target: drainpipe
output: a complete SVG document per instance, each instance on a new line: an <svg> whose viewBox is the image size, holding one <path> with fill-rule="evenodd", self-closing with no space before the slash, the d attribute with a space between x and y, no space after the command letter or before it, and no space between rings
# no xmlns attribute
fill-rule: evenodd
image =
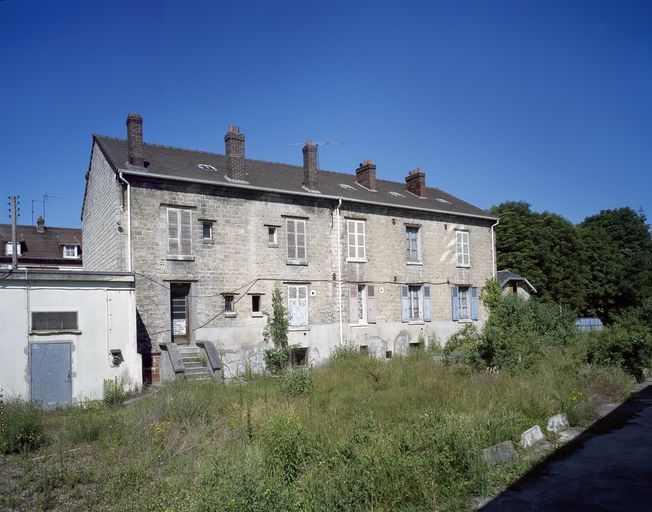
<svg viewBox="0 0 652 512"><path fill-rule="evenodd" d="M497 219L496 223L491 226L492 249L492 268L493 276L495 279L497 275L496 262L496 258L495 239L495 235L494 228L500 223L500 219Z"/></svg>
<svg viewBox="0 0 652 512"><path fill-rule="evenodd" d="M131 234L131 210L130 206L131 200L131 193L130 184L124 178L121 172L118 175L119 180L127 186L127 239L128 245L127 256L128 262L127 269L128 267L128 272L132 272L132 257Z"/></svg>
<svg viewBox="0 0 652 512"><path fill-rule="evenodd" d="M337 243L338 277L338 292L339 314L339 329L340 345L343 344L343 330L342 307L342 292L341 255L340 214L340 210L342 202L342 198L339 198L338 205L336 209L337 233Z"/></svg>

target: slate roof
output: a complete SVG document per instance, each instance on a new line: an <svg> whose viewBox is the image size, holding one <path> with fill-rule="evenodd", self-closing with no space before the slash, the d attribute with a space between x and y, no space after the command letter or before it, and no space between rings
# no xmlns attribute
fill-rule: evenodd
<svg viewBox="0 0 652 512"><path fill-rule="evenodd" d="M156 177L204 182L212 184L318 197L339 198L350 201L453 214L495 220L491 214L437 188L427 187L427 198L420 198L407 191L404 183L377 179L377 192L371 191L355 183L355 171L349 173L339 173L323 170L318 171L319 193L309 191L302 186L304 173L302 166L249 159L245 160L248 185L231 182L225 178L226 170L226 155L144 143L145 170L132 168L128 165L128 149L127 140L103 136L93 135L96 141L114 170L123 174L152 175ZM199 169L198 164L212 165L216 170ZM342 183L352 188L341 187Z"/></svg>
<svg viewBox="0 0 652 512"><path fill-rule="evenodd" d="M17 238L21 245L21 252L18 256L18 263L23 262L64 265L74 265L81 266L82 259L63 258L63 245L78 245L81 249L82 231L78 228L46 227L45 233L38 233L36 226L17 225ZM0 224L0 263L11 262L12 256L5 254L5 244L11 241L11 224Z"/></svg>
<svg viewBox="0 0 652 512"><path fill-rule="evenodd" d="M536 294L536 290L534 287L526 278L519 275L508 270L499 270L496 272L497 280L499 281L501 288L505 286L509 281L520 281L525 282Z"/></svg>

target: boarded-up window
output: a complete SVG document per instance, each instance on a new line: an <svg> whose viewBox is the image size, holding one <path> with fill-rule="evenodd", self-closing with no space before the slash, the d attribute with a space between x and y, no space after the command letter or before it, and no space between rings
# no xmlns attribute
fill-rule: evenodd
<svg viewBox="0 0 652 512"><path fill-rule="evenodd" d="M77 312L32 312L32 330L36 331L43 330L51 331L60 330L78 330Z"/></svg>
<svg viewBox="0 0 652 512"><path fill-rule="evenodd" d="M167 208L168 235L168 253L171 255L192 255L191 217L191 210L186 210L174 208Z"/></svg>
<svg viewBox="0 0 652 512"><path fill-rule="evenodd" d="M365 247L365 222L361 220L347 220L348 246L348 259L355 260L365 260L366 256Z"/></svg>
<svg viewBox="0 0 652 512"><path fill-rule="evenodd" d="M288 299L289 321L289 325L294 326L299 326L308 325L308 296L307 285L288 285Z"/></svg>
<svg viewBox="0 0 652 512"><path fill-rule="evenodd" d="M306 221L302 219L287 219L287 239L288 259L293 260L306 261Z"/></svg>

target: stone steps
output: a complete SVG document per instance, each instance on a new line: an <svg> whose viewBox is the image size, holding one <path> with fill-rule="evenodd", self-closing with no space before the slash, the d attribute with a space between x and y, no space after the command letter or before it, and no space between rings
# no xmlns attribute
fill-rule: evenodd
<svg viewBox="0 0 652 512"><path fill-rule="evenodd" d="M179 347L178 350L185 368L184 377L188 380L209 380L213 377L206 364L206 357L204 351L194 346Z"/></svg>

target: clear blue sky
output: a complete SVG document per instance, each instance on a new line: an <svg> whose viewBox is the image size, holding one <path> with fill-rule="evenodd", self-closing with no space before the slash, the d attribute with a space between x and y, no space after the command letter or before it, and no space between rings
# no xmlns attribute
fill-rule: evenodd
<svg viewBox="0 0 652 512"><path fill-rule="evenodd" d="M301 164L301 146L291 145L308 139L344 142L321 149L321 166L327 169L352 172L362 159L373 158L380 178L402 181L409 170L418 166L427 171L427 182L485 209L506 200L526 200L537 210L552 210L576 222L603 209L630 206L652 215L652 1L553 1L339 2L48 1L0 0L0 195L20 194L22 203L21 223L31 223L31 201L47 193L57 197L47 205L47 224L78 227L92 133L126 137L125 118L129 111L144 115L144 137L147 142L222 152L227 125L238 124L246 135L248 157Z"/></svg>

